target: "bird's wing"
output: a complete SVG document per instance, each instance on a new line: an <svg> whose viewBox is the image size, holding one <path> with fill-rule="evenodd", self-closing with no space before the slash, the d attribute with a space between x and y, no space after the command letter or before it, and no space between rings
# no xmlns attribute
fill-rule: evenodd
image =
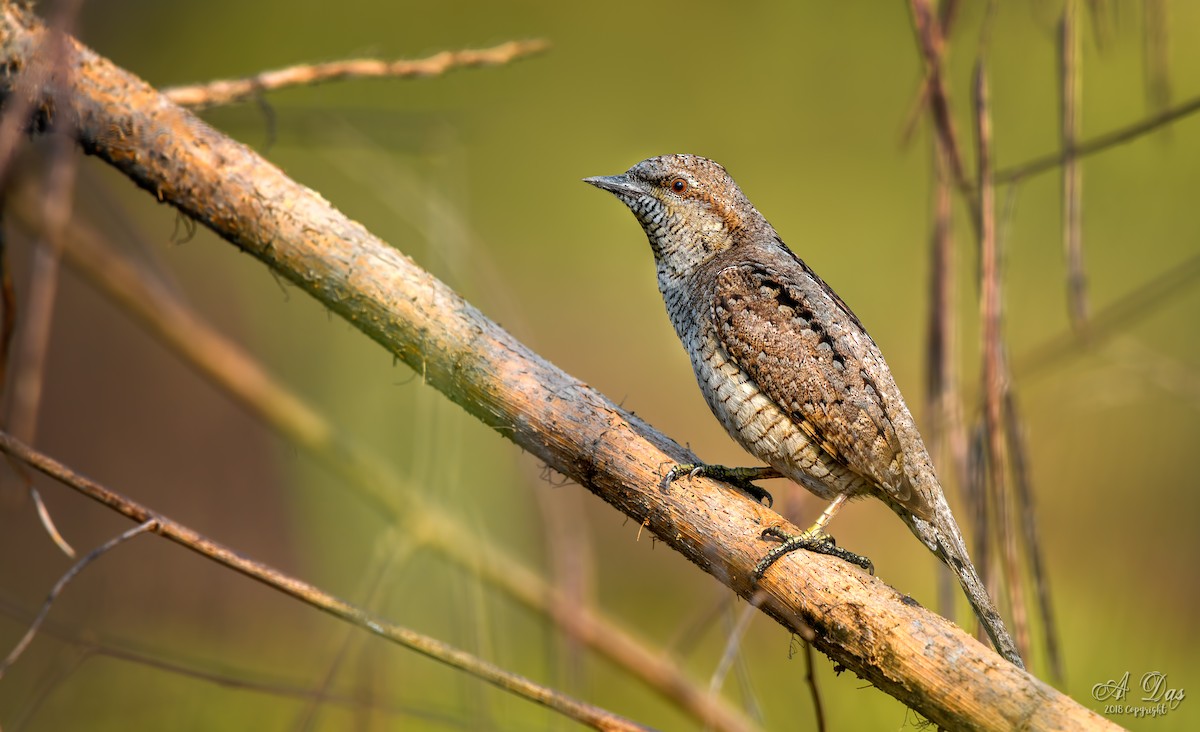
<svg viewBox="0 0 1200 732"><path fill-rule="evenodd" d="M874 360L877 350L846 305L799 260L793 260L797 266L784 276L755 263L731 266L718 272L712 312L719 340L733 361L750 375L764 393L830 456L884 489L902 504L911 500L911 487L905 477L901 445L873 380L862 365L865 358Z"/></svg>

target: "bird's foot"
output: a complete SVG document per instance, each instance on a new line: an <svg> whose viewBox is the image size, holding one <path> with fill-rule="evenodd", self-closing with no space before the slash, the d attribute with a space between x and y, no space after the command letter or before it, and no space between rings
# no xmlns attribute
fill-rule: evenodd
<svg viewBox="0 0 1200 732"><path fill-rule="evenodd" d="M767 507L773 506L773 496L767 491L751 482L755 480L781 477L780 473L773 467L732 467L694 463L676 465L667 472L662 481L662 488L665 492L674 481L682 477L706 477L730 484L747 494L760 504L765 501Z"/></svg>
<svg viewBox="0 0 1200 732"><path fill-rule="evenodd" d="M768 568L782 556L801 549L836 557L861 567L870 573L874 573L873 564L868 558L838 547L833 537L816 528L810 529L798 534L789 534L776 527L768 527L762 531L762 538L776 538L783 542L769 551L756 565L754 571L755 580L761 579Z"/></svg>

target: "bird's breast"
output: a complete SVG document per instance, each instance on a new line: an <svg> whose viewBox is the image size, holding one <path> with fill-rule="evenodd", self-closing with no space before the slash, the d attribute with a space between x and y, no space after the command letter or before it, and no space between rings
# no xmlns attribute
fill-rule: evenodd
<svg viewBox="0 0 1200 732"><path fill-rule="evenodd" d="M858 494L867 491L870 483L837 461L812 440L809 432L782 411L731 358L720 344L707 307L699 308L689 304L695 293L664 290L664 297L670 318L689 357L699 386L711 410L729 434L750 453L828 501L842 493Z"/></svg>

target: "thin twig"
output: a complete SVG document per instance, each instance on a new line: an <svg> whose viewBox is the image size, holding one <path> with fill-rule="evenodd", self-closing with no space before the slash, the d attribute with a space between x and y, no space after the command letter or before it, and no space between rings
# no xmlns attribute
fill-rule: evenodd
<svg viewBox="0 0 1200 732"><path fill-rule="evenodd" d="M33 484L24 467L18 463L13 465L17 473L21 476L28 488L30 497L35 507L35 511L44 530L58 549L70 558L74 558L76 554L75 550L58 529L52 515L41 494Z"/></svg>
<svg viewBox="0 0 1200 732"><path fill-rule="evenodd" d="M309 86L337 80L379 78L404 79L435 77L459 69L498 66L543 52L549 48L549 43L543 40L509 41L487 49L474 50L444 51L424 59L384 61L375 59L354 59L307 65L300 65L264 72L245 78L213 81L201 84L164 88L161 93L177 104L197 109L203 109L245 101L265 93L293 86Z"/></svg>
<svg viewBox="0 0 1200 732"><path fill-rule="evenodd" d="M1073 332L1060 333L1029 349L1014 365L1014 374L1023 380L1048 373L1065 360L1085 353L1128 328L1180 295L1186 293L1200 276L1200 254L1196 254L1180 263L1165 269L1158 275L1141 284L1097 311L1092 319L1086 339Z"/></svg>
<svg viewBox="0 0 1200 732"><path fill-rule="evenodd" d="M741 653L741 643L753 619L759 615L758 608L751 604L746 604L737 614L737 619L729 626L725 646L719 661L710 678L709 687L709 693L714 696L718 695L730 670Z"/></svg>
<svg viewBox="0 0 1200 732"><path fill-rule="evenodd" d="M1003 351L1001 269L997 235L992 170L992 132L985 56L980 55L973 74L973 96L976 127L977 187L979 198L979 214L981 285L980 291L982 348L983 420L991 501L1001 544L1004 549L1003 565L1010 594L1016 592L1019 585L1018 560L1005 472L1007 456L1003 427L1002 402L1008 380ZM1023 610L1015 600L1010 604L1017 646L1022 655L1028 655L1028 635L1023 623ZM998 596L995 575L985 566L982 571L993 596Z"/></svg>
<svg viewBox="0 0 1200 732"><path fill-rule="evenodd" d="M680 617L674 627L670 636L661 644L665 651L681 658L687 658L696 650L708 629L716 624L726 611L729 604L733 599L720 588L715 588L716 594L711 597L699 598L690 604L691 615Z"/></svg>
<svg viewBox="0 0 1200 732"><path fill-rule="evenodd" d="M948 93L942 71L942 58L945 41L940 21L931 4L931 0L910 0L909 4L915 32L925 65L926 74L924 84L928 89L929 110L934 123L934 130L943 143L952 177L959 189L967 187L965 170L950 109Z"/></svg>
<svg viewBox="0 0 1200 732"><path fill-rule="evenodd" d="M33 640L55 601L68 584L87 566L118 545L138 535L155 529L156 523L155 518L147 518L140 524L111 539L90 552L76 563L56 582L43 603L38 613L24 635L5 659L0 664L0 679L2 679L9 668L16 662Z"/></svg>
<svg viewBox="0 0 1200 732"><path fill-rule="evenodd" d="M1028 449L1015 394L1010 388L1004 395L1004 415L1006 438L1010 453L1013 477L1014 497L1018 509L1026 556L1029 564L1040 618L1051 677L1059 684L1065 683L1062 657L1050 589L1050 582L1043 555L1041 537L1037 523L1036 503L1028 457Z"/></svg>
<svg viewBox="0 0 1200 732"><path fill-rule="evenodd" d="M920 50L925 63L925 75L922 85L926 97L935 135L940 141L945 153L951 178L956 189L962 194L972 225L977 227L980 220L977 198L972 193L953 120L944 70L947 26L942 22L952 22L956 16L956 8L943 6L943 13L935 13L930 0L910 0L910 11Z"/></svg>
<svg viewBox="0 0 1200 732"><path fill-rule="evenodd" d="M1012 533L1006 537L1006 571L1012 605L1013 622L1019 639L1024 632L1027 655L1031 646L1025 588L1021 580L1016 549L1019 538L1023 539L1026 556L1038 565L1035 580L1045 580L1040 542L1036 530L1036 503L1033 498L1035 494L1020 415L1016 407L1015 385L1006 351L1004 349L1002 366L1004 370L1003 416L1005 429L1004 442L1012 478L1010 484L1008 509L1012 524L1006 529ZM1004 260L1021 187L1020 181L1009 186L1006 194L1003 213L998 226L996 247L1000 261ZM1039 602L1044 598L1048 599L1048 587L1036 587L1041 615L1053 635L1053 615L1051 605ZM1018 534L1016 527L1019 519L1024 533ZM1057 639L1054 638L1054 653L1057 653ZM1016 518L1012 518L1012 511L1016 511Z"/></svg>
<svg viewBox="0 0 1200 732"><path fill-rule="evenodd" d="M1060 138L1065 160L1062 169L1062 220L1063 242L1067 271L1067 296L1070 321L1075 331L1084 332L1088 322L1087 282L1084 264L1082 236L1082 172L1080 160L1074 153L1081 129L1082 94L1080 0L1066 0L1060 20L1058 42L1060 83Z"/></svg>
<svg viewBox="0 0 1200 732"><path fill-rule="evenodd" d="M935 138L932 146L934 175L932 230L930 238L930 291L926 351L927 374L925 411L928 419L928 445L936 465L942 466L943 487L947 475L954 476L953 485L964 491L966 479L966 442L959 391L958 360L958 325L955 242L953 235L952 186L946 153L941 138ZM954 620L957 584L948 568L940 567L937 576L938 612Z"/></svg>
<svg viewBox="0 0 1200 732"><path fill-rule="evenodd" d="M906 115L901 138L902 144L907 145L911 140L916 131L918 122L929 104L929 98L931 87L931 80L929 72L923 75L917 92ZM940 45L938 52L939 66L944 67L948 53L948 41L952 31L952 27L958 15L959 0L946 0L938 4L938 22Z"/></svg>
<svg viewBox="0 0 1200 732"><path fill-rule="evenodd" d="M999 410L999 397L1003 390L1000 350L1002 346L1000 326L1002 301L999 279L999 259L996 244L994 205L994 185L991 175L991 123L988 107L985 64L981 57L974 70L973 84L977 161L977 186L979 218L975 228L980 232L979 250L982 374L982 405L984 440L987 450L990 482L994 495L1003 485L1003 465ZM981 567L994 596L995 580L988 566Z"/></svg>
<svg viewBox="0 0 1200 732"><path fill-rule="evenodd" d="M981 573L991 572L992 564L992 546L988 540L992 533L992 509L988 498L987 451L983 417L981 416L973 422L969 435L967 458L967 479L963 489L963 494L975 531L972 549L972 554ZM976 625L977 637L982 637L983 632L981 627Z"/></svg>
<svg viewBox="0 0 1200 732"><path fill-rule="evenodd" d="M362 597L361 602L366 609L373 610L377 607L386 578L396 566L405 562L418 549L418 543L412 536L402 536L389 527L376 540L372 559L361 571L362 580L356 596ZM297 715L295 728L303 732L315 726L319 710L330 696L337 677L356 642L363 638L353 627L347 626L323 675L305 696L305 703Z"/></svg>
<svg viewBox="0 0 1200 732"><path fill-rule="evenodd" d="M470 674L501 689L545 706L581 723L603 730L647 730L644 726L597 707L581 702L435 639L375 616L310 584L243 555L114 491L73 471L66 466L20 442L7 433L0 432L0 449L53 479L133 520L152 525L154 532L209 559L322 611L427 657Z"/></svg>
<svg viewBox="0 0 1200 732"><path fill-rule="evenodd" d="M1117 129L1078 144L1073 153L1063 152L1049 154L996 172L992 179L998 184L1010 182L1052 170L1062 165L1071 157L1082 158L1131 141L1197 112L1200 108L1200 97L1195 97L1161 113L1144 119L1125 127Z"/></svg>
<svg viewBox="0 0 1200 732"><path fill-rule="evenodd" d="M1175 398L1182 400L1181 405L1190 404L1193 409L1200 411L1200 369L1162 351L1161 347L1165 345L1161 341L1147 342L1143 339L1128 337L1114 342L1107 350L1106 356L1116 366L1129 375L1133 376Z"/></svg>
<svg viewBox="0 0 1200 732"><path fill-rule="evenodd" d="M815 672L814 661L811 644L802 640L805 662L805 681L809 689L814 709L816 732L826 732L826 723L822 701Z"/></svg>

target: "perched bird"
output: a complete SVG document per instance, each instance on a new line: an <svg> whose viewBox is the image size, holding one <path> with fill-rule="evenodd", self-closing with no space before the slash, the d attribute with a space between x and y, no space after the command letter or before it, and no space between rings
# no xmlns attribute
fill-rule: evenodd
<svg viewBox="0 0 1200 732"><path fill-rule="evenodd" d="M879 350L855 314L782 240L721 165L697 155L668 155L644 160L620 175L588 178L584 181L614 194L634 213L646 233L656 261L658 283L670 319L689 356L700 387L712 411L732 437L770 468L734 468L712 465L679 465L666 476L665 484L684 474L701 474L735 483L761 500L770 496L750 480L785 476L831 503L811 529L793 537L771 528L763 534L783 540L756 567L757 578L782 555L801 548L840 556L870 569L870 562L836 546L823 528L848 499L871 495L885 502L956 575L990 639L1002 656L1020 667L1023 663L971 560L912 417Z"/></svg>

